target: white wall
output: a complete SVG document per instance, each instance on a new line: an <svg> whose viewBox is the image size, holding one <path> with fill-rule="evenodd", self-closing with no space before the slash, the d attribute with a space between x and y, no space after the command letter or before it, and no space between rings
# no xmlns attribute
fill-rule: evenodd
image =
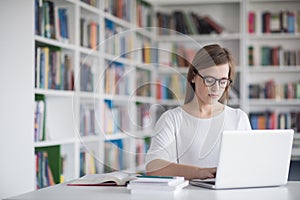
<svg viewBox="0 0 300 200"><path fill-rule="evenodd" d="M0 199L20 194L26 192L34 190L35 182L33 136L33 107L34 97L33 93L34 53L34 42L33 38L34 34L34 0L1 0L0 3L0 93Z"/></svg>

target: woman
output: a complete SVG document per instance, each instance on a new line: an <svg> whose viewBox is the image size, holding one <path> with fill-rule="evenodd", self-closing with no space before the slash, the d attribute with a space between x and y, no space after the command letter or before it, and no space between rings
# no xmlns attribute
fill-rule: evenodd
<svg viewBox="0 0 300 200"><path fill-rule="evenodd" d="M151 141L151 145L147 153L146 160L146 170L148 175L177 176L182 176L189 180L196 178L201 179L214 178L219 154L220 134L225 130L247 130L251 129L250 123L247 115L241 109L234 109L225 105L228 95L229 88L234 76L234 63L231 53L226 49L215 44L205 46L197 52L189 68L187 79L187 90L184 105L167 111L162 115L156 124L155 129L155 135Z"/></svg>

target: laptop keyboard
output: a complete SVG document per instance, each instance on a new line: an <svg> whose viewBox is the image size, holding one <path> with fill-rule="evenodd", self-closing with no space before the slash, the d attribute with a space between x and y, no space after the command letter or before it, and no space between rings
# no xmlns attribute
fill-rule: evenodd
<svg viewBox="0 0 300 200"><path fill-rule="evenodd" d="M215 185L215 181L205 181L203 182L211 185Z"/></svg>

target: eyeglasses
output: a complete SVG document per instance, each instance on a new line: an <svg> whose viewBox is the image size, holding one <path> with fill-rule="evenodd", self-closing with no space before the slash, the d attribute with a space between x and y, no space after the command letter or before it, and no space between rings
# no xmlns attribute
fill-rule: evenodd
<svg viewBox="0 0 300 200"><path fill-rule="evenodd" d="M215 77L209 76L202 76L197 70L196 74L202 78L203 80L204 85L207 87L212 87L218 80L219 85L221 88L225 88L226 87L232 83L232 80L227 78L216 79Z"/></svg>

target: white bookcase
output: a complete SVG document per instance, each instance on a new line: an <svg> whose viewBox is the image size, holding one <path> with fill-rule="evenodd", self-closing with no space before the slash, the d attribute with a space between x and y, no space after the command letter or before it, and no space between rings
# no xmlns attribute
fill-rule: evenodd
<svg viewBox="0 0 300 200"><path fill-rule="evenodd" d="M52 47L59 48L61 54L68 55L70 66L73 71L73 77L74 89L50 89L51 85L47 88L41 80L37 83L34 93L44 95L46 104L45 134L46 138L42 141L35 141L35 149L41 149L59 145L62 159L64 181L67 181L82 176L82 170L95 163L96 168L84 173L101 173L107 170L105 164L109 165L116 169L120 169L134 172L143 170L143 162L145 150L144 137L145 130L151 130L152 126L146 126L142 124L144 115L149 115L147 108L156 102L153 96L154 90L150 88L147 94L136 94L140 90L144 90L142 84L148 84L153 81L155 69L147 64L150 60L145 60L143 50L148 51L146 59L151 59L150 50L153 40L153 34L140 26L146 26L147 20L140 16L141 21L136 20L140 12L147 13L151 12L150 7L143 5L138 14L137 7L141 1L123 1L122 10L123 14L127 12L126 20L114 15L111 7L114 1L102 1L96 0L94 6L78 0L53 1L55 9L60 8L66 9L69 36L67 40L47 37L39 33L35 35L35 41L36 47ZM92 36L98 39L92 41L85 34L90 34L86 27L91 22L95 24L91 25L98 31ZM86 151L96 159L82 167L82 160L90 156L86 154L81 154ZM84 121L88 123L93 121L92 127L83 127ZM113 123L121 124L121 130L117 130ZM92 77L91 84L86 84L85 79ZM36 76L36 80L40 79L44 81L45 77ZM143 73L147 73L148 80L144 80ZM122 160L113 161L114 157ZM123 157L118 156L114 154L123 154ZM89 73L85 78L83 73ZM39 66L38 71L44 70ZM146 107L142 111L139 107ZM117 142L108 143L112 140ZM113 106L110 111L109 106ZM122 144L118 143L121 139ZM109 164L105 162L114 162ZM143 80L141 82L135 80Z"/></svg>

